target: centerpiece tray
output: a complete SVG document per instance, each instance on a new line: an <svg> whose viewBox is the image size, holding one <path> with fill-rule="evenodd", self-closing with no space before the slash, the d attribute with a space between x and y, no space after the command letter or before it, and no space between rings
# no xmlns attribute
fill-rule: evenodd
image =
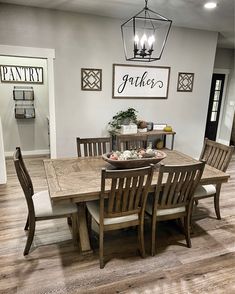
<svg viewBox="0 0 235 294"><path fill-rule="evenodd" d="M112 152L103 154L102 156L103 160L104 160L112 165L117 168L123 169L134 168L143 167L147 166L151 164L155 164L159 162L165 158L167 156L166 155L163 151L155 150L154 150L155 156L151 157L145 157L133 159L128 159L122 160L118 159L111 159L110 156L114 153Z"/></svg>

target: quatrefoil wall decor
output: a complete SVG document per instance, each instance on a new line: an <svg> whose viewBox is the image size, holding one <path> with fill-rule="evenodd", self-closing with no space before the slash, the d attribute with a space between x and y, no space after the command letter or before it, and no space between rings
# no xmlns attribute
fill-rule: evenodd
<svg viewBox="0 0 235 294"><path fill-rule="evenodd" d="M82 68L81 71L81 89L87 91L101 91L102 89L102 70L100 69L86 68Z"/></svg>
<svg viewBox="0 0 235 294"><path fill-rule="evenodd" d="M187 73L179 72L178 77L177 91L180 92L192 92L193 88L194 77L194 73Z"/></svg>

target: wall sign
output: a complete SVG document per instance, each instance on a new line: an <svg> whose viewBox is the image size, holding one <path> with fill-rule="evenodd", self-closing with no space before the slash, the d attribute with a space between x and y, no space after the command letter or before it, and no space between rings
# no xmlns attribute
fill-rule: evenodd
<svg viewBox="0 0 235 294"><path fill-rule="evenodd" d="M168 92L170 73L170 67L141 66L131 65L113 64L113 98L141 98L162 99L166 99L168 96Z"/></svg>
<svg viewBox="0 0 235 294"><path fill-rule="evenodd" d="M10 83L37 83L42 84L43 82L43 68L41 67L21 66L9 65L0 65L1 81L1 82Z"/></svg>

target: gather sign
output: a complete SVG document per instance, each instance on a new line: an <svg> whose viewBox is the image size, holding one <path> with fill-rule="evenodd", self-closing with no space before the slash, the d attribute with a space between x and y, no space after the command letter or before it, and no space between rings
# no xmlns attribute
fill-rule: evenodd
<svg viewBox="0 0 235 294"><path fill-rule="evenodd" d="M1 81L1 82L12 83L35 83L42 84L43 82L43 68L41 67L24 66L12 65L0 65Z"/></svg>
<svg viewBox="0 0 235 294"><path fill-rule="evenodd" d="M113 98L143 98L162 99L166 99L168 95L168 91L170 72L170 67L142 66L115 64L113 64Z"/></svg>

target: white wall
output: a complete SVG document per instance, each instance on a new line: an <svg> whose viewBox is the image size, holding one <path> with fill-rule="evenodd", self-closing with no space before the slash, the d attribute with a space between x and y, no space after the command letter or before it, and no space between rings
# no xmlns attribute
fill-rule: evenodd
<svg viewBox="0 0 235 294"><path fill-rule="evenodd" d="M224 49L218 48L216 53L215 62L215 68L220 70L220 69L224 70L225 69L229 71L228 79L227 84L227 90L225 94L225 98L223 102L223 107L221 117L221 121L219 125L217 137L218 141L223 143L229 145L231 136L233 122L234 118L235 104L235 82L234 59L234 55L235 51L231 49Z"/></svg>
<svg viewBox="0 0 235 294"><path fill-rule="evenodd" d="M214 61L217 39L217 33L213 32L179 28L175 27L171 30L167 44L161 60L147 65L171 66L171 71L168 100L142 99L112 99L112 63L127 63L124 58L120 29L122 21L114 19L79 14L0 4L0 44L10 45L56 48L55 73L56 120L57 128L57 150L59 156L71 156L76 155L75 137L80 136L96 136L105 135L107 123L117 111L131 107L136 108L139 112L139 117L146 119L147 121L164 122L171 124L177 133L175 141L175 148L194 156L198 156L200 152L204 135L209 93ZM103 86L101 92L80 91L80 72L82 67L102 68ZM195 72L194 88L192 93L176 92L178 72ZM134 62L129 64L138 64Z"/></svg>
<svg viewBox="0 0 235 294"><path fill-rule="evenodd" d="M0 56L0 65L11 65L34 66L43 67L43 74L44 84L30 84L8 83L4 83L0 82L0 115L2 118L3 135L5 152L7 155L12 154L16 146L21 146L23 151L30 151L31 154L43 153L48 152L49 147L48 144L48 136L47 117L49 113L48 98L47 69L46 60L40 59ZM13 99L13 92L14 86L32 86L34 90L35 119L16 119L14 112L15 102Z"/></svg>

